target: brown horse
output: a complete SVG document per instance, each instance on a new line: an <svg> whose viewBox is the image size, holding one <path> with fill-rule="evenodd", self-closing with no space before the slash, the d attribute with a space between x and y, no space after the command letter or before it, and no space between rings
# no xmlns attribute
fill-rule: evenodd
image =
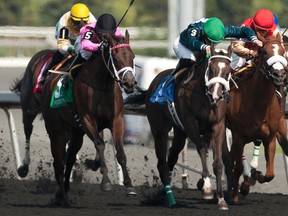
<svg viewBox="0 0 288 216"><path fill-rule="evenodd" d="M279 34L276 38L272 37L267 39L258 36L263 43L263 47L259 50L259 55L255 60L256 68L248 73L247 75L237 81L238 89L234 88L230 91L232 99L227 108L226 123L232 134L232 142L231 153L234 169L235 179L232 196L234 202L238 202L239 179L243 171L242 156L245 144L257 140L262 140L265 149L266 167L266 173L264 176L261 172L254 170L252 175L259 183L270 182L274 177L274 162L276 138L287 156L288 154L287 127L285 117L285 96L283 88L284 82L286 75L285 67L287 66L287 61L285 58L285 51ZM246 176L241 186L241 192L246 195L249 191L250 181L248 176ZM279 95L283 95L282 99Z"/></svg>
<svg viewBox="0 0 288 216"><path fill-rule="evenodd" d="M22 79L16 81L10 90L20 95L20 103L22 111L22 120L24 127L25 139L25 153L23 161L21 166L17 170L19 176L23 178L27 176L29 170L30 158L30 140L33 129L33 122L38 114L41 112L41 102L39 94L34 94L33 90L36 83L37 78L40 71L49 60L49 57L51 57L54 51L52 50L42 50L34 55L30 60L26 68L24 75Z"/></svg>
<svg viewBox="0 0 288 216"><path fill-rule="evenodd" d="M155 149L158 160L157 166L163 186L163 190L167 194L169 206L173 206L176 203L170 186L171 182L173 168L177 162L178 156L185 144L185 140L188 136L196 146L202 162L203 169L202 178L198 183L198 187L204 192L203 197L207 199L213 199L213 194L211 189L210 176L207 165L206 159L210 142L213 142L213 170L216 176L217 186L217 194L219 209L224 210L228 210L228 205L224 199L221 180L222 172L222 149L226 136L225 127L226 99L229 89L230 61L231 51L215 51L212 45L212 56L209 58L202 58L202 62L190 68L186 68L177 74L175 81L175 102L167 102L168 106L151 102L150 98L154 93L163 79L170 74L172 70L167 70L162 72L155 77L146 93L146 111L155 143ZM174 135L172 145L169 150L168 160L167 162L168 139L168 133L173 127ZM172 119L180 119L175 121Z"/></svg>
<svg viewBox="0 0 288 216"><path fill-rule="evenodd" d="M131 93L136 83L134 73L134 54L129 45L129 34L126 30L125 37L117 39L105 34L104 47L100 53L95 53L85 64L80 67L78 71L73 72L74 75L73 90L74 103L64 107L55 109L50 108L50 102L53 91L59 80L62 75L56 74L52 74L48 77L41 94L41 109L45 122L45 126L50 139L51 150L54 160L53 164L55 172L55 177L60 188L56 195L56 204L68 205L67 193L69 189L69 181L71 170L76 158L76 155L82 146L84 133L92 140L99 155L100 170L103 176L101 187L104 190L111 190L111 182L108 176L108 170L105 162L104 151L105 146L101 135L101 131L106 128L110 129L114 142L117 153L116 154L117 159L123 170L124 183L127 194L137 194L131 182L126 165L127 161L123 147L124 133L123 108L122 87L126 93ZM71 134L70 143L65 159L65 143L62 141L67 133ZM74 118L75 112L79 118ZM80 119L80 123L76 121Z"/></svg>
<svg viewBox="0 0 288 216"><path fill-rule="evenodd" d="M22 162L21 166L17 168L18 175L22 178L26 177L29 171L30 159L30 142L31 136L33 129L33 123L37 115L41 113L41 93L37 93L35 94L33 90L38 78L38 76L41 72L40 71L44 70L50 59L55 51L53 50L43 50L36 53L30 60L26 68L23 78L16 80L14 84L11 88L13 92L20 95L20 104L22 112L22 120L24 128L25 140L25 153ZM78 159L75 164L75 167L73 175L73 181L82 181L82 175L80 163ZM73 59L67 58L58 64L62 65L65 60L66 63L62 69L67 68ZM66 134L64 142L69 143L69 134Z"/></svg>

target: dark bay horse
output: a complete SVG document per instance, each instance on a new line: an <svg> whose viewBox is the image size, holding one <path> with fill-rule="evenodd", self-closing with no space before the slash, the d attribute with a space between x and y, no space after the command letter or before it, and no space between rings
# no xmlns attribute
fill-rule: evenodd
<svg viewBox="0 0 288 216"><path fill-rule="evenodd" d="M228 206L224 198L221 181L222 171L222 148L226 138L225 123L226 103L227 95L229 90L230 62L231 50L215 50L213 45L211 58L202 59L201 63L176 74L175 83L175 102L168 102L168 106L150 102L150 98L154 93L163 79L170 74L172 70L167 70L160 73L155 77L146 93L145 103L147 116L155 142L155 150L158 161L157 166L163 186L163 190L167 195L169 206L173 206L176 203L170 186L173 169L178 159L178 155L184 147L186 138L189 137L196 146L197 151L200 156L203 168L202 179L198 182L198 186L203 192L204 199L212 199L213 197L207 164L207 158L209 144L212 143L214 163L213 164L213 171L216 176L217 188L217 194L219 209L223 210L227 210ZM174 135L171 148L170 146L167 162L168 138L168 133L173 127ZM171 113L177 113L174 117ZM174 122L173 118L178 120ZM170 113L169 108L172 108Z"/></svg>
<svg viewBox="0 0 288 216"><path fill-rule="evenodd" d="M25 70L24 76L20 79L16 80L14 84L11 88L13 92L20 95L20 104L22 112L22 120L24 128L25 140L25 152L23 160L21 166L17 168L18 175L22 178L26 177L29 171L30 159L30 143L31 137L33 130L33 123L37 115L41 113L41 92L34 93L34 88L37 81L38 77L42 70L44 70L46 66L49 62L55 50L50 50L48 49L37 52L30 60ZM75 169L73 175L73 180L77 181L81 181L82 175L80 167L80 162L78 159L75 165ZM67 58L63 60L68 63L62 67L62 70L68 67L72 60L72 58ZM64 141L69 144L69 134L67 134ZM63 62L60 62L59 65L63 65Z"/></svg>
<svg viewBox="0 0 288 216"><path fill-rule="evenodd" d="M71 170L76 158L76 155L82 146L84 133L93 141L97 151L100 165L100 171L103 176L101 187L104 190L111 190L111 182L108 176L108 170L105 161L104 153L105 145L101 135L104 128L110 129L116 150L116 156L118 161L122 168L125 186L127 194L137 194L132 184L126 165L127 161L123 146L124 134L122 87L126 93L131 93L136 83L134 73L134 54L129 43L129 34L126 30L125 37L116 39L109 35L105 35L104 47L100 53L96 53L83 65L78 70L73 82L73 93L74 103L64 107L55 109L50 108L50 102L53 91L59 80L62 75L56 74L51 74L47 79L41 94L41 109L45 122L45 126L50 139L51 150L54 161L53 162L55 177L60 189L56 194L56 204L68 205L67 193L69 190L69 181ZM69 131L70 133L70 144L65 158L65 144L62 140ZM75 112L80 120L80 124L74 118Z"/></svg>
<svg viewBox="0 0 288 216"><path fill-rule="evenodd" d="M33 129L33 122L38 114L41 113L41 99L39 94L34 94L33 90L37 80L38 74L42 67L46 67L44 65L48 63L49 59L53 54L54 50L42 50L34 55L30 60L26 68L24 75L22 79L16 81L10 90L20 95L20 102L22 113L22 120L24 128L25 139L25 153L24 158L22 164L18 169L18 175L23 178L27 176L29 170L30 158L30 142L31 136Z"/></svg>
<svg viewBox="0 0 288 216"><path fill-rule="evenodd" d="M285 101L286 99L283 87L286 76L285 68L287 63L285 51L279 34L277 37L265 38L258 36L263 43L263 47L259 50L259 56L255 60L256 66L254 70L250 71L246 77L237 81L238 89L232 88L230 92L231 100L227 107L226 123L232 134L232 139L231 154L234 167L235 181L233 187L232 198L234 202L238 202L239 198L238 192L239 188L239 179L243 171L242 156L245 144L257 140L262 140L265 149L266 169L266 174L264 175L260 172L255 170L250 174L260 183L270 182L274 177L274 162L276 143L276 137L285 154L288 155L287 127L285 117ZM246 175L240 189L243 194L248 194L249 190L250 182L249 176Z"/></svg>

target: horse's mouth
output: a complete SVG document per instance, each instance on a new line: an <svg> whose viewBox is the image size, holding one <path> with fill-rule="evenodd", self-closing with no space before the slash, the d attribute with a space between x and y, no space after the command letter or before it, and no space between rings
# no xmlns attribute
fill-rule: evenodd
<svg viewBox="0 0 288 216"><path fill-rule="evenodd" d="M124 92L127 94L130 94L134 92L134 86L131 86L123 85Z"/></svg>

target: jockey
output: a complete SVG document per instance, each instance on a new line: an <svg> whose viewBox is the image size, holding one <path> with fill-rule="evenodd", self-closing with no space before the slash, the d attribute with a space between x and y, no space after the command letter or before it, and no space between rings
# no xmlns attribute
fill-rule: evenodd
<svg viewBox="0 0 288 216"><path fill-rule="evenodd" d="M275 36L279 33L281 34L277 25L278 21L277 16L275 20L275 17L271 11L267 9L259 9L255 14L253 18L252 17L247 19L243 22L242 26L250 27L257 35L259 34L265 38L273 36ZM231 67L234 71L237 70L242 67L246 64L246 58L254 58L258 56L258 51L257 53L258 48L252 45L241 40L237 41L232 42L232 48L234 53L232 57Z"/></svg>
<svg viewBox="0 0 288 216"><path fill-rule="evenodd" d="M93 22L82 27L80 31L80 35L77 37L74 45L77 55L70 67L69 70L76 64L80 64L84 62L90 58L93 52L98 52L101 48L102 43L104 39L103 38L103 34L107 33L117 37L123 37L119 27L117 27L115 18L110 14L104 14L100 15L96 22ZM67 80L68 76L65 76L63 80L63 86L67 88Z"/></svg>
<svg viewBox="0 0 288 216"><path fill-rule="evenodd" d="M204 52L208 57L211 53L210 48L211 43L220 43L224 38L229 37L243 38L247 38L258 45L258 46L262 46L262 43L258 40L256 35L253 30L248 27L242 26L243 27L235 26L230 26L224 27L224 25L220 19L214 17L207 19L203 18L198 21L191 23L185 30L181 32L179 37L175 40L173 48L176 55L180 60L174 71L171 73L173 74L185 67L189 67L193 65Z"/></svg>
<svg viewBox="0 0 288 216"><path fill-rule="evenodd" d="M80 28L89 23L97 21L86 5L81 3L78 3L73 5L70 11L65 13L56 24L55 38L57 39L57 44L58 50L54 53L52 58L49 64L46 68L42 75L42 79L41 84L43 85L46 79L49 70L55 65L59 63L62 59L70 54L72 54L74 49L74 45L76 38L80 33Z"/></svg>

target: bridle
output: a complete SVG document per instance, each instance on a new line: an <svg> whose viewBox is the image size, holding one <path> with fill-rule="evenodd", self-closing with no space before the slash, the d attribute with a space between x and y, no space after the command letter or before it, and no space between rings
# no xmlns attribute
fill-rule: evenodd
<svg viewBox="0 0 288 216"><path fill-rule="evenodd" d="M227 81L225 78L217 76L218 77L214 77L209 80L209 73L211 69L210 65L212 60L215 59L225 59L231 62L231 58L227 56L223 55L212 55L208 60L208 64L205 73L205 87L206 94L210 100L211 102L213 95L211 91L212 87L212 86L218 83L222 85L224 88L223 92L222 90L222 95L218 98L220 99L219 101L223 100L225 97L229 95L230 87L229 83L231 78L231 73L229 73Z"/></svg>
<svg viewBox="0 0 288 216"><path fill-rule="evenodd" d="M281 64L283 67L284 70L286 66L287 68L287 61L285 57L281 55L275 55L268 58L268 59L263 62L263 69L260 69L260 70L269 81L269 79L276 80L280 77L276 77L275 74L274 72L273 74L273 66L276 64ZM266 42L263 47L265 47L265 45L275 42L278 44L280 48L282 46L280 41L276 40L271 40Z"/></svg>
<svg viewBox="0 0 288 216"><path fill-rule="evenodd" d="M117 49L125 48L126 47L130 47L130 44L126 43L118 44L112 47L106 42L104 42L104 48L102 48L102 59L107 69L111 75L114 80L119 83L120 87L122 87L122 81L119 77L119 74L123 73L122 77L124 77L127 72L132 72L135 78L135 70L131 67L127 66L117 70L114 63L113 51ZM109 55L108 60L106 60L105 55L106 46L108 50L109 48ZM110 65L112 66L112 70L110 69Z"/></svg>

